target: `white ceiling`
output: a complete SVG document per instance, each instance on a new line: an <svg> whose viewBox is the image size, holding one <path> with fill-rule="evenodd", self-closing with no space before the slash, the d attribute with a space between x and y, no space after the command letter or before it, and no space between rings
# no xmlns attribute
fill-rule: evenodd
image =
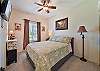
<svg viewBox="0 0 100 71"><path fill-rule="evenodd" d="M79 5L85 1L87 0L51 0L51 4L56 5L57 9L55 10L49 10L51 11L48 15L45 11L43 12L44 11L38 12L36 11L41 8L39 7L41 6L39 6L33 3L35 2L39 2L39 4L41 0L11 0L13 8L17 9L18 10L19 10L30 13L41 15L48 16L52 16L55 11L57 11L55 12L59 11L60 7L62 9L72 9L74 7Z"/></svg>

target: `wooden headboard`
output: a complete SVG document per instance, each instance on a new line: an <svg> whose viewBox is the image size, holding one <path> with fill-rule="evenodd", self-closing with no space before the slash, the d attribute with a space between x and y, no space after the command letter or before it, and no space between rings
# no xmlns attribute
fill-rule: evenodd
<svg viewBox="0 0 100 71"><path fill-rule="evenodd" d="M74 38L72 36L71 42L72 54L74 54Z"/></svg>

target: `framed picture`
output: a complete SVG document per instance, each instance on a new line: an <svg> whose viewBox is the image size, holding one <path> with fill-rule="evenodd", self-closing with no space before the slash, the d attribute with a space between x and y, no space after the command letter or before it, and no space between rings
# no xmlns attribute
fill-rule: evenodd
<svg viewBox="0 0 100 71"><path fill-rule="evenodd" d="M21 24L17 23L15 23L15 30L21 30Z"/></svg>
<svg viewBox="0 0 100 71"><path fill-rule="evenodd" d="M64 30L68 29L68 18L64 18L64 19L57 20L56 23L56 30Z"/></svg>
<svg viewBox="0 0 100 71"><path fill-rule="evenodd" d="M42 31L45 31L45 26L42 26Z"/></svg>

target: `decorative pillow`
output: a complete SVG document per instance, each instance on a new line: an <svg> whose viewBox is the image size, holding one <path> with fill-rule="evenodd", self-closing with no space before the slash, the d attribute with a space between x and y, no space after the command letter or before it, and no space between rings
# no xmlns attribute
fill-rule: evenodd
<svg viewBox="0 0 100 71"><path fill-rule="evenodd" d="M70 37L63 37L63 39L59 42L66 43L70 43L72 38Z"/></svg>
<svg viewBox="0 0 100 71"><path fill-rule="evenodd" d="M72 38L71 37L59 36L51 36L49 40L49 41L53 41L65 43L70 43Z"/></svg>

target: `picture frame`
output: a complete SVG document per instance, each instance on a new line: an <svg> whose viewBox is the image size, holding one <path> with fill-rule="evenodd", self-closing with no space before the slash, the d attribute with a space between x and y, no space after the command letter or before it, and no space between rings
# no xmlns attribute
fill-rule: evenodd
<svg viewBox="0 0 100 71"><path fill-rule="evenodd" d="M67 18L61 19L56 21L56 30L67 30L68 28L68 16Z"/></svg>
<svg viewBox="0 0 100 71"><path fill-rule="evenodd" d="M42 31L45 31L45 26L42 26Z"/></svg>
<svg viewBox="0 0 100 71"><path fill-rule="evenodd" d="M19 23L15 23L15 30L21 30L21 24Z"/></svg>

